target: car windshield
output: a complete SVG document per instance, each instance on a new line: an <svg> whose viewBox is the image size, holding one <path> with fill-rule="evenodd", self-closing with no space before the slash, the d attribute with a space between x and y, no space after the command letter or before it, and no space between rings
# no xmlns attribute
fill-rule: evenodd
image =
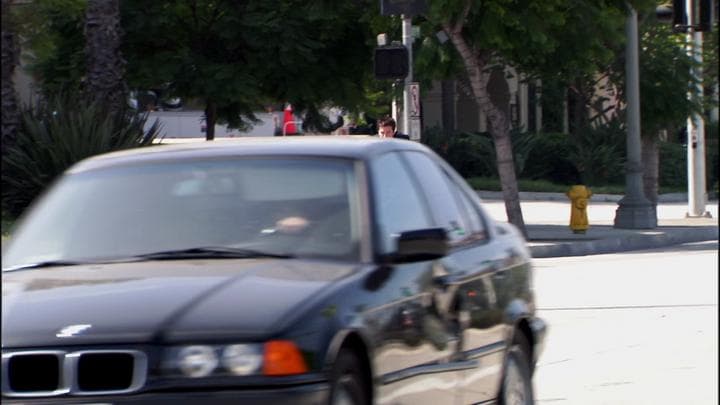
<svg viewBox="0 0 720 405"><path fill-rule="evenodd" d="M359 251L359 217L357 188L353 162L349 160L312 158L274 158L268 157L202 161L178 161L106 168L67 175L35 206L16 232L3 255L3 268L46 267L44 263L88 263L135 260L247 257L313 257L346 260L356 259Z"/></svg>

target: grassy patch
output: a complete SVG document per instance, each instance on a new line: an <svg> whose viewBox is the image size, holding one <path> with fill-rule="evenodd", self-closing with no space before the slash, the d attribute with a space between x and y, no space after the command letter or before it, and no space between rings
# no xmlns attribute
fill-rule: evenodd
<svg viewBox="0 0 720 405"><path fill-rule="evenodd" d="M545 192L564 193L568 191L571 185L553 183L546 180L539 180L519 179L518 184L519 190L525 192ZM496 178L478 177L473 177L466 180L475 190L496 191L501 191L500 181ZM605 186L591 187L593 193L606 194L624 194L624 185L609 185Z"/></svg>
<svg viewBox="0 0 720 405"><path fill-rule="evenodd" d="M571 185L567 184L559 184L544 180L538 180L520 179L518 182L519 190L525 192L545 192L564 193L568 191ZM496 178L484 177L473 177L466 179L474 190L493 191L501 191L500 181ZM593 193L598 194L608 194L625 195L625 184L609 184L611 185L589 186ZM687 192L687 189L682 187L666 187L660 187L659 194L673 193L680 193Z"/></svg>

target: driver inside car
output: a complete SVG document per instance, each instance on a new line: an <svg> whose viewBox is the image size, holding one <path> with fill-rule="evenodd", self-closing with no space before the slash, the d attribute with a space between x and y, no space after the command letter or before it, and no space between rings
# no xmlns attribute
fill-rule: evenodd
<svg viewBox="0 0 720 405"><path fill-rule="evenodd" d="M296 215L283 217L275 223L275 231L286 234L298 234L302 232L308 228L310 221L304 217Z"/></svg>

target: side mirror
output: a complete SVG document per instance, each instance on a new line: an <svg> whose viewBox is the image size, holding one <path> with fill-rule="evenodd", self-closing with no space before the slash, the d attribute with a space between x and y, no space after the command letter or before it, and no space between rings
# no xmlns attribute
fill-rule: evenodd
<svg viewBox="0 0 720 405"><path fill-rule="evenodd" d="M449 250L449 241L445 229L441 228L429 228L404 232L400 234L397 240L397 249L391 260L395 263L400 263L431 260L437 259L446 255Z"/></svg>

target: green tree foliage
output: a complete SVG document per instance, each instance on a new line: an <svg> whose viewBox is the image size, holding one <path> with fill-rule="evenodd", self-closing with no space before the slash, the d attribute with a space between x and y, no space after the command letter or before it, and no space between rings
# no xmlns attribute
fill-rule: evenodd
<svg viewBox="0 0 720 405"><path fill-rule="evenodd" d="M204 100L209 130L214 127L211 120L215 117L235 128L240 128L255 121L253 113L262 109L264 104L289 101L297 111L329 104L352 108L362 103L372 55L367 24L363 17L369 1L283 0L248 1L234 0L208 0L149 2L142 0L126 0L122 2L123 22L126 31L124 53L129 62L128 71L130 83L141 88L164 88L170 95Z"/></svg>
<svg viewBox="0 0 720 405"><path fill-rule="evenodd" d="M20 119L18 100L14 85L13 74L18 63L19 53L20 49L17 32L17 26L15 17L10 9L10 0L2 0L2 31L1 35L2 45L2 129L0 143L4 148L13 144L16 138Z"/></svg>
<svg viewBox="0 0 720 405"><path fill-rule="evenodd" d="M709 108L718 107L718 102L717 93L714 94L714 99L712 93L718 91L718 78L720 67L719 63L720 59L719 25L717 14L716 19L711 31L703 34L703 84L706 90L705 92L708 97L707 104Z"/></svg>
<svg viewBox="0 0 720 405"><path fill-rule="evenodd" d="M442 29L462 62L477 104L487 117L497 156L498 168L509 221L524 231L524 223L520 209L516 175L514 171L513 156L509 122L510 99L505 78L494 68L510 64L528 77L565 78L590 77L597 72L597 66L611 61L612 49L622 32L624 3L619 1L557 0L538 2L517 2L502 0L475 1L467 0L435 0L430 3L430 11L426 17L434 29ZM450 65L456 58L444 58L440 52L418 53L434 61L419 66L435 66L438 61L447 61L447 70L454 70ZM434 40L430 38L427 42L428 49ZM442 73L442 69L434 67L433 71ZM443 46L436 46L439 52Z"/></svg>
<svg viewBox="0 0 720 405"><path fill-rule="evenodd" d="M645 196L652 202L657 202L661 165L658 142L660 133L664 130L672 138L676 139L675 134L683 127L688 116L694 111L701 111L701 105L693 98L688 97L688 93L694 88L696 82L690 70L696 64L686 51L687 39L686 35L673 33L669 25L659 23L655 16L655 7L651 6L640 10L639 38L640 112L642 144L643 182ZM616 83L620 98L625 100L625 50L617 49L618 55L614 65L610 70L612 81ZM621 118L626 114L623 106L620 111Z"/></svg>
<svg viewBox="0 0 720 405"><path fill-rule="evenodd" d="M669 25L658 23L649 9L647 16L639 27L640 33L639 61L640 65L641 127L643 136L657 136L658 132L663 129L674 131L685 123L688 116L694 111L698 111L701 107L688 98L688 94L693 88L695 82L690 70L694 64L693 60L689 57L685 48L687 44L685 34L674 34ZM624 51L619 51L612 73L612 79L617 85L621 98L625 97Z"/></svg>
<svg viewBox="0 0 720 405"><path fill-rule="evenodd" d="M621 183L623 178L623 166L625 158L626 133L624 129L624 123L617 119L613 119L605 124L592 127L587 127L582 131L569 137L569 144L570 148L568 158L575 166L579 174L579 184L595 186Z"/></svg>
<svg viewBox="0 0 720 405"><path fill-rule="evenodd" d="M86 71L84 45L85 41L83 33L84 13L87 0L45 0L32 2L19 8L22 35L28 40L26 46L29 51L23 54L28 68L40 87L42 93L50 95L68 91L79 90Z"/></svg>
<svg viewBox="0 0 720 405"><path fill-rule="evenodd" d="M148 131L143 130L148 116L122 111L109 111L104 104L90 103L75 95L61 94L49 98L47 102L38 103L23 110L21 127L16 143L10 148L6 148L2 157L2 206L3 212L16 217L59 175L73 164L85 158L101 153L143 146L151 145L156 137L159 129L157 123L151 126Z"/></svg>

